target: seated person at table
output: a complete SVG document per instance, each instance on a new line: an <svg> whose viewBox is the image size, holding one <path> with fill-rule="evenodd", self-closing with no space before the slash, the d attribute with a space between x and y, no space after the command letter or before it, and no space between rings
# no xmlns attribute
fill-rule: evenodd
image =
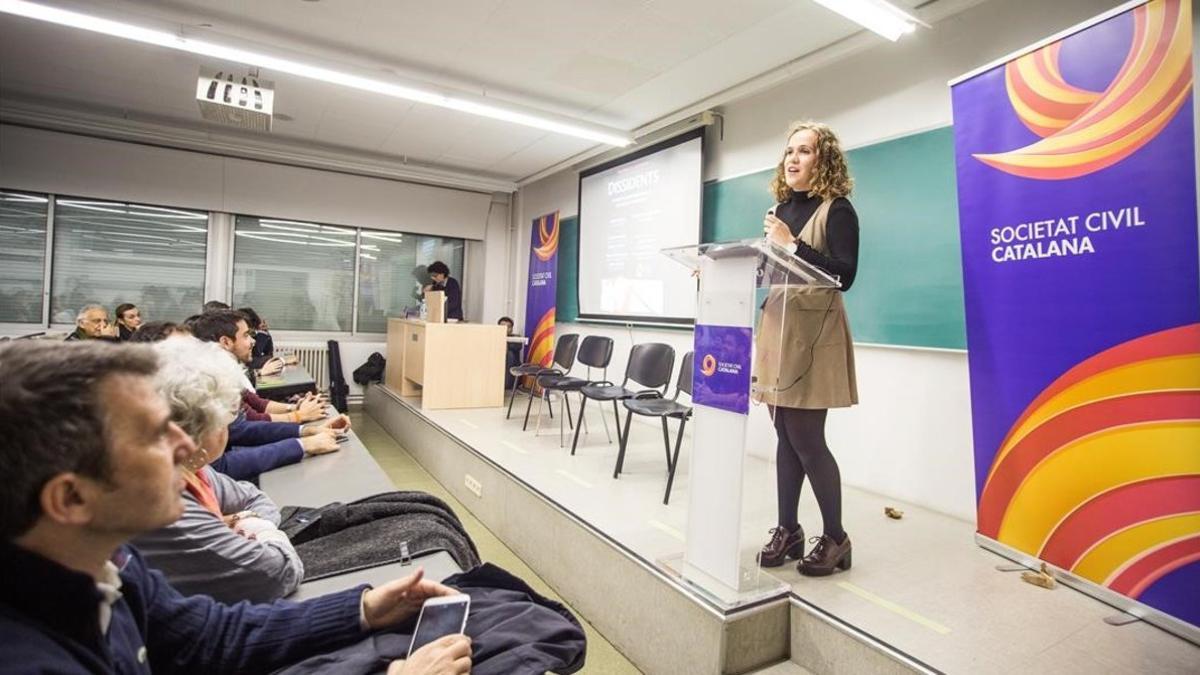
<svg viewBox="0 0 1200 675"><path fill-rule="evenodd" d="M232 310L219 310L202 314L191 325L193 335L202 341L215 343L228 352L241 364L248 364L251 359L253 344L248 324L244 316ZM247 383L243 396L248 418L257 421L286 421L298 423L316 420L324 417L324 406L314 397L307 397L296 404L290 404L266 400L256 394Z"/></svg>
<svg viewBox="0 0 1200 675"><path fill-rule="evenodd" d="M129 341L134 333L142 324L142 320L139 309L131 303L123 303L116 306L115 313L116 321L118 332L118 337L120 341Z"/></svg>
<svg viewBox="0 0 1200 675"><path fill-rule="evenodd" d="M523 345L517 342L507 342L506 347L505 380L505 390L512 388L514 377L511 373L512 368L522 363L522 353ZM510 317L504 316L498 320L497 324L506 326L506 336L511 338L514 334L514 322Z"/></svg>
<svg viewBox="0 0 1200 675"><path fill-rule="evenodd" d="M220 301L211 300L206 302L205 302L202 308L202 313L221 310L227 310L231 309L230 305Z"/></svg>
<svg viewBox="0 0 1200 675"><path fill-rule="evenodd" d="M273 340L269 332L267 322L262 319L253 308L245 307L237 310L245 317L253 339L251 358L249 364L250 368L258 370L263 368L266 363L274 358L274 349Z"/></svg>
<svg viewBox="0 0 1200 675"><path fill-rule="evenodd" d="M342 414L318 425L301 426L297 424L247 421L241 414L228 428L228 438L224 453L212 461L212 468L236 480L257 481L261 473L299 462L305 458L334 452L340 449L338 440L350 427L349 418Z"/></svg>
<svg viewBox="0 0 1200 675"><path fill-rule="evenodd" d="M182 462L197 451L193 442L169 417L169 409L152 385L158 362L152 349L138 344L116 349L102 345L19 341L0 348L0 465L5 466L5 489L0 492L0 670L7 672L235 673L268 672L357 643L378 630L396 628L413 619L427 598L455 594L453 589L422 578L422 570L376 588L363 585L303 602L222 604L205 595L183 597L127 543L130 538L175 522L184 512ZM401 662L392 662L389 674L470 672L471 639L458 635L440 639Z"/></svg>
<svg viewBox="0 0 1200 675"><path fill-rule="evenodd" d="M148 563L161 571L174 588L185 595L204 593L223 602L267 602L291 594L304 576L304 566L285 533L279 531L280 509L255 486L220 474L208 466L224 454L230 426L241 403L241 369L218 346L192 339L167 340L155 346L159 361L154 385L170 407L170 418L196 443L196 452L184 461L184 515L173 524L132 539Z"/></svg>
<svg viewBox="0 0 1200 675"><path fill-rule="evenodd" d="M436 291L443 291L445 295L445 318L462 321L464 317L462 307L462 293L460 284L457 280L449 276L450 271L447 265L440 261L436 261L427 266L427 271L433 283L423 286L423 292Z"/></svg>
<svg viewBox="0 0 1200 675"><path fill-rule="evenodd" d="M115 327L110 324L107 310L102 305L90 304L83 307L76 316L76 330L66 337L66 341L80 341L97 339L108 341L117 341Z"/></svg>
<svg viewBox="0 0 1200 675"><path fill-rule="evenodd" d="M162 571L172 585L184 595L207 594L220 601L269 601L291 594L303 580L303 564L287 536L277 528L281 518L278 507L253 484L234 480L208 467L225 452L229 426L239 406L243 376L239 367L218 346L193 339L172 339L155 345L160 364L153 383L170 408L171 420L188 434L196 451L182 462L185 483L183 516L172 524L134 538L133 542L150 565Z"/></svg>
<svg viewBox="0 0 1200 675"><path fill-rule="evenodd" d="M162 321L150 321L142 324L129 338L129 342L140 343L151 343L158 342L177 335L190 335L189 331L183 326L172 322Z"/></svg>

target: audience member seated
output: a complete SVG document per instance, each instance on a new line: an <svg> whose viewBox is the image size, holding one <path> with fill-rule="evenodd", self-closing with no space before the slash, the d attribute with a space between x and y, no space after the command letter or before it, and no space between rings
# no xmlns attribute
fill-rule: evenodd
<svg viewBox="0 0 1200 675"><path fill-rule="evenodd" d="M231 309L230 305L220 301L212 300L205 302L202 308L202 313L206 313L211 311L226 310Z"/></svg>
<svg viewBox="0 0 1200 675"><path fill-rule="evenodd" d="M281 514L275 504L253 484L232 479L207 466L224 454L229 426L238 409L243 378L240 369L220 347L189 338L167 340L155 346L160 366L153 383L170 408L171 419L187 433L197 448L184 462L184 511L182 517L171 525L136 537L133 542L150 565L162 571L172 585L184 595L206 594L225 602L274 600L292 593L304 577L303 563L287 536L278 529Z"/></svg>
<svg viewBox="0 0 1200 675"><path fill-rule="evenodd" d="M83 307L76 316L76 329L65 340L70 341L75 341L99 339L109 341L117 341L115 326L110 324L107 310L102 305L90 304Z"/></svg>
<svg viewBox="0 0 1200 675"><path fill-rule="evenodd" d="M202 341L215 343L228 352L241 364L248 364L251 358L253 343L246 320L240 313L230 310L218 310L203 314L191 324L192 333ZM242 395L249 418L256 420L303 422L319 419L324 416L324 406L310 397L294 404L269 401L256 395L249 381Z"/></svg>
<svg viewBox="0 0 1200 675"><path fill-rule="evenodd" d="M506 346L505 381L505 390L508 391L512 388L514 377L511 373L512 368L522 363L522 353L523 345L516 342L508 342ZM497 324L506 326L506 336L510 337L514 336L514 322L510 317L504 316L498 320Z"/></svg>
<svg viewBox="0 0 1200 675"><path fill-rule="evenodd" d="M130 342L139 343L150 343L159 342L175 335L191 335L185 326L165 321L150 321L142 324L132 335L129 339Z"/></svg>
<svg viewBox="0 0 1200 675"><path fill-rule="evenodd" d="M134 305L130 303L122 303L117 306L115 310L115 315L118 332L118 337L120 341L129 341L133 335L143 323L139 309Z"/></svg>
<svg viewBox="0 0 1200 675"><path fill-rule="evenodd" d="M183 597L127 543L131 537L175 523L184 512L182 463L197 452L193 441L170 418L170 410L152 384L158 363L152 348L136 344L118 350L95 344L64 345L23 340L0 347L0 465L5 466L5 489L0 492L0 668L29 672L267 673L321 654L359 644L374 631L409 625L427 598L456 594L456 590L423 578L421 570L377 588L362 585L308 601L226 605L204 595ZM471 639L458 635L442 638L390 667L389 674L465 673L471 670Z"/></svg>
<svg viewBox="0 0 1200 675"><path fill-rule="evenodd" d="M299 462L307 457L325 454L339 450L338 438L350 427L349 418L343 415L326 421L320 425L301 426L297 424L247 421L241 414L229 428L229 436L224 453L212 462L212 468L236 480L257 481L260 473Z"/></svg>
<svg viewBox="0 0 1200 675"><path fill-rule="evenodd" d="M262 319L254 309L249 307L245 307L236 310L245 317L254 342L252 349L251 359L249 363L250 368L257 370L263 369L274 357L274 350L273 339L269 332L269 327L266 321Z"/></svg>

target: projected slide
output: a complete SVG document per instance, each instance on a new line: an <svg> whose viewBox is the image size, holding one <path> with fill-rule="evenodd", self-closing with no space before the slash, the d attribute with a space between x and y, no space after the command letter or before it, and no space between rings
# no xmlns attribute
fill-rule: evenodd
<svg viewBox="0 0 1200 675"><path fill-rule="evenodd" d="M701 208L702 130L698 130L580 174L579 307L582 318L624 320L653 323L681 323L694 319L696 284L685 269L660 254L662 248L699 243Z"/></svg>

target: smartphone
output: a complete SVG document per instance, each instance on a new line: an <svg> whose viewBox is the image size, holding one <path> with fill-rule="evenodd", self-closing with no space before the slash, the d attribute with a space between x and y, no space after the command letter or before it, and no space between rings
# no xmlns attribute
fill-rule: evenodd
<svg viewBox="0 0 1200 675"><path fill-rule="evenodd" d="M437 597L426 600L422 607L408 652L409 658L418 649L447 635L463 633L469 612L470 596L463 594L458 595Z"/></svg>

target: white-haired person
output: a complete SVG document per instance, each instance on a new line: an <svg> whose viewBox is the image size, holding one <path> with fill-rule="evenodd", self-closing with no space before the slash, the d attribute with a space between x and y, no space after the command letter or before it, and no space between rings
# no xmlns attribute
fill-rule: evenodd
<svg viewBox="0 0 1200 675"><path fill-rule="evenodd" d="M76 317L76 329L65 340L74 341L97 339L112 341L118 340L115 326L110 323L107 309L101 305L95 304L88 304L81 308Z"/></svg>
<svg viewBox="0 0 1200 675"><path fill-rule="evenodd" d="M240 405L244 377L238 364L219 346L189 337L178 337L154 344L160 364L153 384L169 406L171 419L193 440L196 449L183 463L186 486L183 515L171 525L140 535L133 541L151 565L162 571L174 587L185 595L207 594L222 602L250 601L263 603L291 594L303 580L304 568L287 535L279 530L280 513L278 507L254 485L227 477L208 466L222 455L227 444L228 428Z"/></svg>

